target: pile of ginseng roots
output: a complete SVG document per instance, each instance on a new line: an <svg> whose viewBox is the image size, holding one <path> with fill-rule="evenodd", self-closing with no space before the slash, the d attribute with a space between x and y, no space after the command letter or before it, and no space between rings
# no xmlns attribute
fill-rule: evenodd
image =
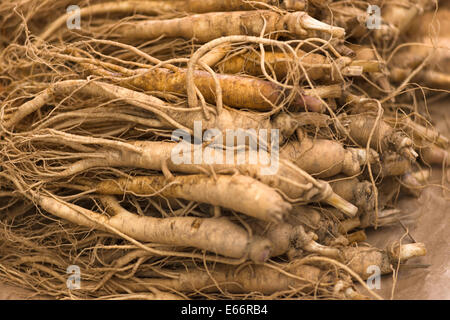
<svg viewBox="0 0 450 320"><path fill-rule="evenodd" d="M398 240L379 249L367 244L365 230L413 221L414 217L396 207L399 197L418 197L427 184L431 166L447 166L448 139L435 130L426 106L429 100L443 98L450 88L448 38L450 11L428 0L369 1L381 8L381 19L373 20L366 1L276 0L97 1L14 0L0 2L0 158L0 281L29 289L36 295L62 299L381 299L366 280L377 273L396 275L409 260L426 254L425 244L411 240L407 233L398 235Z"/></svg>

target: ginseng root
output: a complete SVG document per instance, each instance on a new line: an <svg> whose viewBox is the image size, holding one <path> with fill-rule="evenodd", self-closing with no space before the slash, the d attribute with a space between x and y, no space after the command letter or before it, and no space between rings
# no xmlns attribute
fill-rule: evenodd
<svg viewBox="0 0 450 320"><path fill-rule="evenodd" d="M431 146L420 149L420 155L422 160L426 163L432 165L440 165L449 166L450 164L450 156L448 151L444 149L438 147L434 145L431 145Z"/></svg>
<svg viewBox="0 0 450 320"><path fill-rule="evenodd" d="M386 250L382 250L371 247L366 248L364 247L347 247L342 250L346 262L348 260L348 267L349 267L364 279L366 279L373 275L373 266L379 267L381 274L390 274L393 270L390 265L396 265L414 257L424 256L426 253L425 245L422 243L411 243L413 244L394 245Z"/></svg>
<svg viewBox="0 0 450 320"><path fill-rule="evenodd" d="M358 175L361 171L361 166L368 162L373 163L377 160L378 156L372 149L368 155L365 149L348 148L346 149L339 142L323 139L314 139L307 136L302 131L298 130L299 141L293 141L286 144L280 149L280 156L285 157L310 174L315 175L320 178L330 177L342 173L348 176Z"/></svg>
<svg viewBox="0 0 450 320"><path fill-rule="evenodd" d="M386 250L382 250L372 247L368 248L362 247L342 247L336 248L324 246L313 240L318 238L313 232L306 233L301 225L294 227L287 224L272 225L272 224L262 229L264 236L271 240L274 245L273 254L280 253L285 253L291 250L296 250L300 249L345 262L349 267L364 279L366 279L372 274L368 268L371 265L378 266L383 274L392 273L391 264L395 265L405 261L414 257L424 256L426 253L425 247L423 243L418 243L399 245L393 245Z"/></svg>
<svg viewBox="0 0 450 320"><path fill-rule="evenodd" d="M348 219L340 221L338 229L340 233L345 234L354 229L359 228L365 229L366 228L375 226L375 225L379 227L389 225L393 223L397 223L400 218L401 211L397 209L387 209L383 210L379 210L377 217L374 211L362 213L359 217Z"/></svg>
<svg viewBox="0 0 450 320"><path fill-rule="evenodd" d="M270 255L271 245L270 241L260 238L250 239L247 232L242 228L235 225L225 219L209 218L204 219L188 217L165 218L161 219L144 216L138 216L127 211L122 208L110 198L107 202L109 207L115 215L110 218L106 216L73 204L33 192L34 199L41 208L54 215L77 224L109 232L111 227L139 241L160 243L181 246L190 246L203 249L229 257L242 258L249 254L250 258L258 262L264 262Z"/></svg>
<svg viewBox="0 0 450 320"><path fill-rule="evenodd" d="M169 37L179 37L188 40L194 39L199 42L204 43L221 37L235 35L256 36L260 36L263 30L267 33L281 32L294 34L298 38L305 39L311 37L319 36L323 33L339 38L343 38L345 34L344 29L326 24L311 17L305 12L299 11L282 15L274 11L260 10L258 11L248 11L220 12L208 13L191 15L187 17L163 20L154 20L133 22L119 25L115 28L115 33L124 39L145 40L155 39L162 36Z"/></svg>
<svg viewBox="0 0 450 320"><path fill-rule="evenodd" d="M324 246L316 242L318 238L314 232L306 232L302 225L293 226L293 225L286 223L264 225L261 223L255 221L251 225L256 234L261 236L270 240L273 245L271 254L274 256L282 255L287 253L291 250L295 251L299 250L303 250L307 252L314 253L332 258L339 259L340 257L340 249Z"/></svg>
<svg viewBox="0 0 450 320"><path fill-rule="evenodd" d="M368 115L361 114L357 115L346 115L340 116L340 119L345 126L351 138L363 147L365 147L370 140L370 147L378 151L392 150L395 151L409 159L413 160L418 156L412 147L413 143L411 139L393 128L391 126L381 119L377 122L375 117L370 116ZM373 136L371 134L373 130Z"/></svg>
<svg viewBox="0 0 450 320"><path fill-rule="evenodd" d="M293 0L281 1L281 5L278 0L259 0L253 3L248 3L243 0L182 0L160 1L156 0L142 1L131 0L129 1L120 1L100 3L81 8L80 13L81 16L90 16L115 13L129 14L140 13L151 15L156 15L166 12L176 12L174 11L184 12L205 13L210 12L237 11L261 9L268 8L262 4L279 6L284 9L299 11L304 10L306 4L306 0ZM61 16L49 25L38 37L43 40L48 38L53 34L71 17L71 12Z"/></svg>
<svg viewBox="0 0 450 320"><path fill-rule="evenodd" d="M377 61L368 61L362 60L352 61L352 59L347 57L343 57L333 63L328 58L323 55L315 53L309 53L298 49L296 52L297 57L293 57L292 53L285 53L278 51L266 51L264 54L264 62L267 70L273 70L278 79L282 79L286 77L290 71L297 63L303 65L310 80L316 80L321 79L325 81L335 81L341 79L337 74L339 71L348 76L359 75L363 72L375 72L380 71L380 63ZM222 73L236 74L241 72L256 76L263 75L261 64L261 53L251 51L240 55L234 55L225 59L216 65ZM300 76L304 77L303 71L300 69Z"/></svg>
<svg viewBox="0 0 450 320"><path fill-rule="evenodd" d="M258 181L246 176L238 175L226 176L228 175L217 175L213 177L209 177L205 175L188 175L186 176L178 176L168 179L163 176L150 176L123 178L112 180L105 180L94 185L96 192L109 195L121 195L128 192L137 194L156 195L172 198L177 198L209 204L237 211L266 221L281 222L291 209L291 205L283 200L281 196L274 190L268 186Z"/></svg>
<svg viewBox="0 0 450 320"><path fill-rule="evenodd" d="M375 210L376 203L375 202L375 196L372 184L367 181L359 181L358 178L345 178L338 176L335 181L331 181L329 182L331 186L335 193L336 193L344 199L354 204L363 211L370 211Z"/></svg>
<svg viewBox="0 0 450 320"><path fill-rule="evenodd" d="M391 41L406 31L407 29L418 15L428 6L433 2L429 0L417 0L414 4L402 5L394 2L385 4L381 9L382 15L382 20L384 23L380 28L374 31L375 40L381 43Z"/></svg>
<svg viewBox="0 0 450 320"><path fill-rule="evenodd" d="M222 91L222 100L224 105L237 108L244 108L262 111L272 110L274 106L278 106L286 98L290 96L290 92L279 87L274 83L260 79L240 76L236 75L216 74L215 76L219 83ZM119 82L125 87L138 88L148 91L155 91L171 93L186 94L186 70L181 68L175 72L161 68L146 70L140 70L136 71L136 76ZM216 104L216 93L215 80L209 72L198 70L194 70L194 83L207 102ZM303 93L295 93L290 105L296 109L300 108L315 112L320 112L324 110L321 101L317 98L309 94ZM325 94L318 90L318 95L325 97Z"/></svg>
<svg viewBox="0 0 450 320"><path fill-rule="evenodd" d="M277 270L264 265L250 265L240 268L230 266L218 265L208 268L208 271L200 270L180 270L177 277L174 279L155 278L146 280L141 278L142 284L172 289L183 292L194 292L198 291L207 292L214 292L221 290L231 293L239 293L258 292L264 294L270 294L285 291L293 288L306 290L312 288L319 283L326 283L329 278L321 269L313 266L295 263L283 265L282 270L293 275L292 277Z"/></svg>

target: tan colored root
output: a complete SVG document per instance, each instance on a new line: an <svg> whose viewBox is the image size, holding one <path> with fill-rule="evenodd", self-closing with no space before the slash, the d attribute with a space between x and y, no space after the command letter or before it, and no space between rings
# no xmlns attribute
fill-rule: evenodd
<svg viewBox="0 0 450 320"><path fill-rule="evenodd" d="M172 37L180 37L189 40L194 38L196 41L204 43L224 36L237 35L259 36L264 27L266 33L283 32L290 32L301 38L307 38L313 36L318 31L330 34L341 39L344 36L345 32L342 28L334 27L321 22L309 16L304 12L287 13L283 16L273 11L260 10L254 11L217 12L192 15L188 17L165 20L152 20L120 25L115 29L115 33L126 39L155 39L161 36Z"/></svg>
<svg viewBox="0 0 450 320"><path fill-rule="evenodd" d="M244 77L235 75L230 75L216 74L222 93L223 103L228 106L239 108L246 108L254 110L263 111L271 110L275 106L281 103L289 94L270 82L255 78ZM186 94L187 90L185 86L187 79L186 74L186 70L182 69L175 73L164 69L152 69L147 71L142 70L136 73L136 75L128 80L124 80L119 83L128 87L134 87L150 91L168 92L182 94ZM207 102L212 103L216 102L216 90L214 79L208 72L197 70L193 74L195 84ZM320 101L311 96L304 94L296 94L292 100L291 105L295 108L307 109L311 111L318 111L322 110Z"/></svg>
<svg viewBox="0 0 450 320"><path fill-rule="evenodd" d="M396 3L390 3L383 6L382 13L382 18L385 23L383 25L381 29L375 30L374 35L375 39L380 42L389 42L395 39L404 32L413 21L427 5L431 1L425 0L419 0L417 4L413 5L407 6L400 5Z"/></svg>
<svg viewBox="0 0 450 320"><path fill-rule="evenodd" d="M289 0L285 1L271 0L259 0L256 2L246 2L243 0L197 0L188 0L186 5L191 12L197 12L199 13L217 11L215 12L230 11L251 10L260 9L264 9L270 6L278 6L284 9L291 10L300 11L306 8L306 4L305 0Z"/></svg>
<svg viewBox="0 0 450 320"><path fill-rule="evenodd" d="M420 149L420 155L423 161L428 164L433 165L449 166L450 162L449 158L450 160L449 152L446 150L433 145L431 146Z"/></svg>
<svg viewBox="0 0 450 320"><path fill-rule="evenodd" d="M342 116L342 120L346 122L348 131L351 138L353 139L362 146L366 146L370 139L370 147L375 150L385 151L390 149L398 152L408 158L413 160L417 157L417 153L413 150L412 146L413 144L411 139L399 132L394 130L389 124L382 120L376 122L376 118L361 114L360 115Z"/></svg>
<svg viewBox="0 0 450 320"><path fill-rule="evenodd" d="M372 184L367 181L360 182L357 178L348 178L336 177L337 180L329 182L335 193L339 195L344 199L354 204L363 211L369 212L375 210L375 206L376 206L373 188Z"/></svg>
<svg viewBox="0 0 450 320"><path fill-rule="evenodd" d="M154 176L123 178L116 180L105 180L93 186L99 194L120 195L129 192L142 195L158 195L171 198L177 198L204 203L208 203L212 205L230 209L267 221L278 222L282 220L288 213L291 207L288 203L283 200L274 190L262 183L249 177L238 175L229 176L219 175L212 177L197 175L189 175L185 176L179 176L168 179L163 176Z"/></svg>
<svg viewBox="0 0 450 320"><path fill-rule="evenodd" d="M292 54L288 54L277 51L269 51L264 53L264 63L274 72L279 80L287 76L291 69L295 59L305 67L308 77L312 80L322 79L327 81L339 79L336 73L341 72L345 75L350 76L357 76L362 74L362 72L379 72L381 69L380 63L375 60L357 60L353 61L349 58L339 58L342 60L333 63L326 57L322 55L314 53L308 53L299 49L296 52L297 58L293 58ZM236 55L225 59L217 66L221 72L234 74L244 72L247 74L258 76L263 75L261 68L261 63L262 57L260 53L252 51L240 55ZM304 75L301 72L300 76Z"/></svg>
<svg viewBox="0 0 450 320"><path fill-rule="evenodd" d="M406 246L402 251L401 246L394 246L393 249L385 250L381 250L371 247L349 247L342 250L349 267L362 277L362 279L366 279L373 274L372 267L369 266L376 266L380 268L381 274L387 274L392 273L391 264L395 265L399 262L402 262L410 258L423 256L425 253L424 245L421 243L416 243L402 246Z"/></svg>
<svg viewBox="0 0 450 320"><path fill-rule="evenodd" d="M159 13L179 11L195 12L200 13L229 11L252 10L256 8L262 9L267 8L262 4L250 4L246 3L242 0L229 0L225 1L209 0L195 0L179 1L175 0L167 1L131 1L125 1L109 2L98 4L94 4L80 9L80 16L92 16L115 13L128 14L140 13L150 15L158 15ZM61 16L50 24L39 36L40 40L45 40L49 38L71 17L71 12ZM299 11L305 8L305 0L291 0L289 1L284 1L283 6L286 9L292 9ZM267 5L277 5L277 0L259 0L258 2L267 3Z"/></svg>
<svg viewBox="0 0 450 320"><path fill-rule="evenodd" d="M282 270L293 275L292 277L279 272L278 270L262 265L248 265L238 269L225 266L217 265L206 270L199 270L179 271L177 279L153 279L143 280L142 283L162 288L168 287L181 292L194 292L200 290L204 292L213 292L219 290L232 293L236 293L259 292L263 294L271 294L276 292L285 291L291 288L297 288L297 290L309 290L318 283L326 281L321 270L315 267L306 265L296 265L295 263L284 266Z"/></svg>
<svg viewBox="0 0 450 320"><path fill-rule="evenodd" d="M333 258L340 258L340 250L335 248L324 246L316 242L318 236L311 232L305 232L304 227L301 225L294 226L288 223L270 224L265 226L259 222L257 222L250 224L256 233L270 240L273 244L272 256L276 256L285 254L292 250L304 250L307 252L314 253Z"/></svg>
<svg viewBox="0 0 450 320"><path fill-rule="evenodd" d="M190 217L157 218L137 216L124 209L114 197L106 196L101 198L105 205L107 210L113 213L110 223L116 226L121 225L123 232L140 241L158 243L179 246L190 246L203 249L230 257L239 258L247 256L257 263L265 261L270 255L271 247L271 243L267 240L257 237L253 239L241 228L233 224L226 217L220 218L206 219Z"/></svg>
<svg viewBox="0 0 450 320"><path fill-rule="evenodd" d="M218 65L219 70L224 73L234 74L244 72L247 74L258 76L263 75L261 68L261 55L252 51L244 54L234 56L226 59ZM310 79L312 80L316 80L325 76L325 65L327 62L325 56L313 53L309 54L301 50L296 50L298 61L304 65ZM289 72L292 61L291 55L280 52L267 51L264 55L264 63L268 65L276 73L278 80L286 77Z"/></svg>
<svg viewBox="0 0 450 320"><path fill-rule="evenodd" d="M220 220L195 220L198 218L193 218L169 220L160 220L148 217L140 217L124 210L110 218L106 216L73 204L67 203L49 196L39 195L35 193L34 198L41 208L54 215L79 225L85 226L99 230L117 233L126 239L136 243L136 240L141 239L143 241L156 240L162 230L158 226L165 225L166 230L173 234L173 238L165 238L160 240L161 244L165 242L174 245L184 246L192 244L194 247L199 246L207 246L201 249L214 251L219 250L215 253L232 254L230 255L238 254L235 247L227 248L219 244L215 244L211 241L207 241L199 245L199 239L212 230L222 230L221 227L213 227L216 223L223 226L227 223ZM269 256L270 248L270 242L262 239L256 240L255 245L250 244L247 233L242 229L232 224L228 224L229 231L234 230L240 233L243 241L244 256L239 257L246 259L245 251L248 245L253 258L264 261ZM185 256L183 253L156 250L141 246L144 249L153 254L164 256ZM178 233L173 233L176 229L170 229L177 227ZM223 239L217 238L218 242Z"/></svg>
<svg viewBox="0 0 450 320"><path fill-rule="evenodd" d="M314 139L307 136L302 131L298 130L299 141L293 141L283 146L280 151L280 155L288 159L310 174L315 175L320 178L324 178L333 176L342 173L349 176L358 175L361 171L361 165L368 163L374 163L376 160L376 153L372 151L369 157L363 149L344 149L343 145L338 142L322 139Z"/></svg>
<svg viewBox="0 0 450 320"><path fill-rule="evenodd" d="M151 15L156 15L162 12L167 12L174 11L177 9L183 11L184 1L119 1L115 2L110 2L95 4L81 8L80 13L81 16L91 16L115 13L127 14L140 13ZM55 20L37 37L42 40L45 40L51 37L74 13L66 13Z"/></svg>

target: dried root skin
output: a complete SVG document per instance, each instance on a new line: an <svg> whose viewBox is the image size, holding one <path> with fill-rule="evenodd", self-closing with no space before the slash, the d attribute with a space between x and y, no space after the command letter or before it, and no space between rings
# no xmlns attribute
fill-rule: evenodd
<svg viewBox="0 0 450 320"><path fill-rule="evenodd" d="M220 12L197 14L186 17L166 20L154 20L130 23L118 26L115 31L123 38L134 39L155 39L163 35L167 37L180 37L187 40L194 39L199 42L204 43L221 37L235 35L259 36L265 26L266 33L278 31L290 32L299 37L304 39L312 36L316 36L321 33L331 34L339 38L344 37L345 33L344 29L328 25L310 17L304 12L287 13L283 16L273 11L261 10L256 11L246 11Z"/></svg>
<svg viewBox="0 0 450 320"><path fill-rule="evenodd" d="M192 147L186 153L190 162L176 164L171 161L173 154L177 155L176 151L177 144L165 142L134 141L129 144L140 149L139 154L131 154L117 153L109 151L101 160L93 159L92 163L78 162L60 174L61 177L85 169L87 165L92 167L105 165L116 166L134 167L160 171L162 162L167 161L168 169L175 172L194 174L205 172L201 168L208 170L212 169L218 173L224 172L228 173L237 171L246 176L252 177L271 187L279 189L291 199L302 199L309 202L318 201L323 201L341 210L352 217L357 213L357 208L334 193L328 183L320 180L316 180L290 162L280 158L277 168L272 168L268 165L259 162L255 164L247 163L239 164L236 156L231 164L225 161L226 152L217 149L205 148L203 152L208 152L211 159L221 159L223 164L207 164L203 162L193 165L194 151ZM258 150L258 153L253 153L254 159L261 159L264 150ZM251 151L245 153L245 159L249 159Z"/></svg>
<svg viewBox="0 0 450 320"><path fill-rule="evenodd" d="M263 4L274 6L278 6L284 9L291 10L300 11L306 8L306 0L287 0L283 1L273 0L258 0L257 2L249 3L242 0L188 0L187 5L189 12L203 13L215 11L215 12L230 11L254 10L257 9L266 9L267 7Z"/></svg>
<svg viewBox="0 0 450 320"><path fill-rule="evenodd" d="M307 265L301 265L293 263L282 269L305 280L296 279L283 274L276 270L262 265L251 265L240 269L237 273L237 269L232 267L219 265L209 268L208 272L201 270L180 271L178 279L153 279L144 282L149 285L168 287L183 292L194 292L200 290L207 292L213 292L217 291L216 283L222 290L231 293L238 293L259 292L265 294L270 294L295 288L302 288L306 289L310 288L319 282L326 281L326 279L322 279L323 273L319 268Z"/></svg>
<svg viewBox="0 0 450 320"><path fill-rule="evenodd" d="M372 266L376 266L380 268L381 274L388 274L392 272L390 259L385 251L376 248L354 247L349 247L342 250L346 261L348 262L347 265L350 268L364 279L369 278L373 273Z"/></svg>
<svg viewBox="0 0 450 320"><path fill-rule="evenodd" d="M274 105L278 105L288 93L283 91L275 84L261 79L238 76L239 75L215 74L221 86L223 103L228 106L238 108L245 108L262 111L271 110ZM136 87L148 91L155 91L173 93L186 94L186 70L180 68L178 72L173 72L163 68L144 71L139 71L140 75L129 80L126 80L121 84L130 87ZM216 100L216 95L214 78L206 71L195 70L194 73L194 82L196 86L200 91L207 102L215 104ZM311 96L297 94L292 103L292 107L297 108L306 108L311 111L322 111L321 103L318 99Z"/></svg>
<svg viewBox="0 0 450 320"><path fill-rule="evenodd" d="M370 148L371 148L379 152L383 152L389 150L393 150L406 157L411 160L413 160L418 156L412 148L412 140L401 133L397 131L382 119L377 122L375 117L359 114L361 115L352 115L350 116L344 115L340 117L346 124L346 128L351 138L355 140L361 147L366 147L366 146L370 138ZM371 135L372 129L373 131L373 135Z"/></svg>
<svg viewBox="0 0 450 320"><path fill-rule="evenodd" d="M370 247L348 247L343 249L342 251L348 266L365 280L374 273L373 266L377 266L380 270L381 274L387 274L392 273L392 266L395 266L399 262L403 262L411 258L423 256L427 253L423 243L414 243L410 244L405 244L401 246L395 244L386 250L382 250Z"/></svg>
<svg viewBox="0 0 450 320"><path fill-rule="evenodd" d="M96 191L102 194L116 194L121 195L127 192L131 192L141 194L153 194L157 192L161 196L165 197L178 198L205 203L230 209L267 221L280 222L291 208L291 205L284 201L276 191L269 187L249 177L238 175L229 176L219 175L215 177L211 177L199 175L189 175L187 176L178 176L168 181L164 176L149 176L143 177L121 178L117 180L106 180L101 182L96 185Z"/></svg>
<svg viewBox="0 0 450 320"><path fill-rule="evenodd" d="M286 223L268 224L261 223L258 221L250 221L249 224L254 232L258 235L267 239L271 241L272 247L271 256L275 257L282 255L286 253L291 249L292 245L293 228L291 224Z"/></svg>
<svg viewBox="0 0 450 320"><path fill-rule="evenodd" d="M364 211L371 211L375 209L375 199L373 187L371 183L367 181L360 182L357 178L353 178L349 179L344 179L336 181L331 181L330 184L334 191L336 193L346 200L354 204Z"/></svg>
<svg viewBox="0 0 450 320"><path fill-rule="evenodd" d="M263 75L261 68L261 55L252 51L241 55L236 55L221 62L219 68L223 73L235 74L243 72L250 75L259 76ZM266 51L264 55L264 64L265 62L267 72L270 74L270 70L267 66L268 64L273 69L278 79L282 79L288 74L290 66L294 63L292 54L280 52ZM309 54L301 50L297 50L297 58L299 63L305 64L304 68L306 69L308 76L311 80L316 80L325 76L325 69L321 68L319 65L327 63L327 58L323 55L312 53ZM312 64L316 66L307 66Z"/></svg>
<svg viewBox="0 0 450 320"><path fill-rule="evenodd" d="M432 146L426 147L421 149L420 152L421 159L426 163L432 165L441 165L449 166L450 164L450 156L448 151L433 145Z"/></svg>
<svg viewBox="0 0 450 320"><path fill-rule="evenodd" d="M338 142L322 139L313 139L306 137L300 140L300 142L296 141L289 142L281 148L279 155L288 159L310 174L315 175L320 178L330 177L342 173L351 176L360 173L360 164L351 151L348 151Z"/></svg>
<svg viewBox="0 0 450 320"><path fill-rule="evenodd" d="M382 19L384 23L381 29L375 30L374 35L375 40L379 42L387 41L391 41L395 38L404 33L418 15L432 2L428 0L419 0L415 3L408 6L403 5L392 2L387 3L381 10L382 12Z"/></svg>
<svg viewBox="0 0 450 320"><path fill-rule="evenodd" d="M116 215L110 218L105 215L99 214L76 205L69 205L50 197L40 195L36 197L39 205L45 210L61 218L77 224L109 232L107 225L139 241L181 246L190 246L206 250L229 257L242 258L247 255L256 262L263 262L270 256L271 244L267 239L258 238L250 239L247 232L242 228L230 222L226 219L206 219L190 217L179 217L162 219L145 216L139 216L122 209L113 208Z"/></svg>
<svg viewBox="0 0 450 320"><path fill-rule="evenodd" d="M381 164L381 168L374 167L374 172L379 173L384 177L395 176L400 176L406 174L411 171L412 165L410 160L402 156L392 152L386 152L382 155Z"/></svg>

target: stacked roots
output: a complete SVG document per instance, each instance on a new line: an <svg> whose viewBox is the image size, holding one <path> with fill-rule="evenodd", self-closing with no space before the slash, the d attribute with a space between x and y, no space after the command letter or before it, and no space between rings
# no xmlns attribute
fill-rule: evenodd
<svg viewBox="0 0 450 320"><path fill-rule="evenodd" d="M449 90L446 27L448 12L432 1L370 1L381 6L382 19L378 28L368 29L370 19L365 1L293 0L289 1L199 0L173 1L61 1L13 0L0 5L0 58L1 146L0 279L31 289L36 293L59 298L183 299L204 298L344 299L379 298L365 283L377 266L382 274L395 272L410 258L425 255L424 243L409 243L406 237L379 250L365 243L365 229L397 223L409 215L395 208L399 193L420 194L427 180L427 165L447 166L447 140L432 127L426 108L426 98ZM66 13L67 6L76 4L80 8L80 28L72 28L78 11ZM76 288L70 285L74 279L74 269L82 280ZM430 25L421 24L409 35L418 17Z"/></svg>

